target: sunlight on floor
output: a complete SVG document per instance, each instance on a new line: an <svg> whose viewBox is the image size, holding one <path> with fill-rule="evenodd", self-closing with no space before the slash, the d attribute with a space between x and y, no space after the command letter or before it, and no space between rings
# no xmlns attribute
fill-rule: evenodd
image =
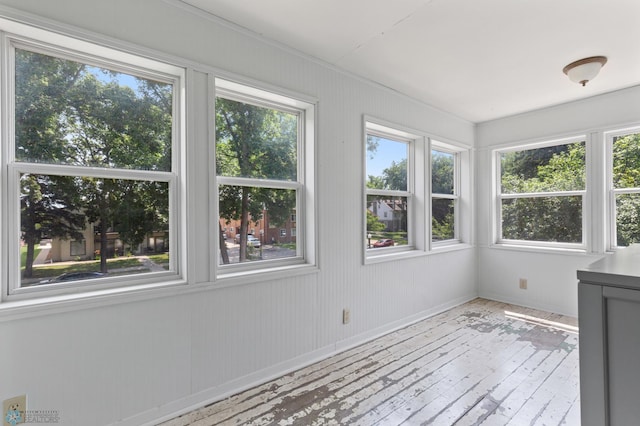
<svg viewBox="0 0 640 426"><path fill-rule="evenodd" d="M512 319L518 320L533 324L549 327L555 329L577 334L579 330L579 327L568 324L552 321L537 317L510 311L504 311L505 317Z"/></svg>

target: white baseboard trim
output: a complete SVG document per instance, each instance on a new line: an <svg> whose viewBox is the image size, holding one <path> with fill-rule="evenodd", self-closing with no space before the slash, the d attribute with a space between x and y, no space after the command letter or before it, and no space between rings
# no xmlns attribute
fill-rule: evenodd
<svg viewBox="0 0 640 426"><path fill-rule="evenodd" d="M488 292L482 292L479 297L486 299L520 306L568 316L577 318L577 312L571 312L564 307L558 306L553 304L541 303L536 303L529 299L512 297L507 297L503 294ZM577 293L576 298L577 300Z"/></svg>
<svg viewBox="0 0 640 426"><path fill-rule="evenodd" d="M151 426L174 418L267 382L357 346L455 307L477 298L478 294L471 294L447 302L402 319L326 346L272 366L202 391L140 413L117 422L112 425L125 426Z"/></svg>

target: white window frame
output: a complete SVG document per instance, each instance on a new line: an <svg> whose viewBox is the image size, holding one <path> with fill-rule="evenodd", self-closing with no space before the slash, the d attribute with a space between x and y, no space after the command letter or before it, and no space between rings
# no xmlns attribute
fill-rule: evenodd
<svg viewBox="0 0 640 426"><path fill-rule="evenodd" d="M495 231L494 244L498 246L519 247L559 250L586 252L589 240L589 195L588 191L590 178L589 173L589 151L590 141L587 135L582 134L558 139L514 145L493 150L493 163L494 177L493 181L494 203L494 227ZM579 142L585 143L585 170L587 174L585 182L585 190L543 192L507 194L502 194L501 175L501 154L505 153L532 150L552 146L573 144ZM580 196L582 200L582 241L578 243L557 242L549 241L536 241L505 239L502 234L502 201L507 199L561 197L563 196Z"/></svg>
<svg viewBox="0 0 640 426"><path fill-rule="evenodd" d="M427 139L425 135L411 129L368 116L364 116L363 121L362 163L363 195L362 225L363 257L365 264L394 260L400 258L425 254L428 248L426 237L427 231L425 224L428 216L424 207L430 204L425 200L426 188L426 178L425 167L427 160ZM369 189L367 185L368 178L366 169L367 143L368 134L407 144L407 191L391 190ZM366 212L368 208L367 197L371 195L402 197L407 197L407 232L408 244L403 246L387 247L373 249L368 247Z"/></svg>
<svg viewBox="0 0 640 426"><path fill-rule="evenodd" d="M215 136L211 148L212 179L211 208L218 224L219 218L219 185L237 185L292 190L297 192L295 211L297 215L297 226L300 230L296 240L296 256L282 259L253 261L224 265L219 262L219 247L214 244L212 252L212 280L223 283L233 281L246 282L252 278L263 279L265 273L281 274L298 272L303 273L316 270L316 249L315 164L315 128L316 100L296 93L291 93L281 89L267 86L253 81L240 80L233 77L218 77L210 75L210 83L213 93L210 106L211 128L215 135L215 100L218 96L237 101L296 114L299 118L299 128L297 152L297 180L295 181L219 176L215 170ZM218 227L214 225L212 241L219 242Z"/></svg>
<svg viewBox="0 0 640 426"><path fill-rule="evenodd" d="M624 136L631 134L640 133L640 126L610 131L604 133L605 144L606 148L606 160L605 171L606 175L607 201L606 213L607 221L607 250L614 251L620 248L617 244L617 215L616 196L626 194L640 194L640 187L628 188L614 188L613 177L613 140L615 137Z"/></svg>
<svg viewBox="0 0 640 426"><path fill-rule="evenodd" d="M185 68L154 58L152 54L138 55L110 46L108 42L101 40L100 44L45 29L0 18L0 43L3 49L1 73L3 98L2 105L2 139L9 142L4 144L1 152L2 174L2 222L7 225L5 231L0 231L0 238L7 268L2 275L2 302L72 295L76 299L79 293L89 295L101 291L115 289L119 291L148 288L186 282L186 257L183 253L185 234L184 223L179 219L185 215L186 195L182 189L185 152L184 116ZM33 163L16 161L14 153L14 53L17 48L71 60L173 85L172 168L169 172L117 169L100 169L67 165ZM172 246L169 271L106 278L41 286L21 287L20 264L20 254L16 242L20 240L20 200L19 175L25 173L157 181L167 183L169 187L169 207L170 215L169 232Z"/></svg>
<svg viewBox="0 0 640 426"><path fill-rule="evenodd" d="M460 229L461 225L461 214L460 210L461 206L461 170L463 150L459 147L432 139L429 150L430 178L432 178L432 150L454 155L454 174L453 178L454 182L453 194L442 194L431 192L431 203L435 199L449 199L454 201L454 236L450 239L438 241L433 241L433 233L431 227L431 220L429 224L431 247L435 248L459 244L462 242L462 233ZM432 205L430 205L429 217L432 221Z"/></svg>

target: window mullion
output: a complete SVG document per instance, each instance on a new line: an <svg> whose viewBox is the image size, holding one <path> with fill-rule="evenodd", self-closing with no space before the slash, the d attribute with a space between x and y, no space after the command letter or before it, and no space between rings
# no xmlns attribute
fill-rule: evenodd
<svg viewBox="0 0 640 426"><path fill-rule="evenodd" d="M20 173L63 176L89 177L111 179L117 179L140 180L169 182L175 178L175 174L168 172L137 170L90 167L50 164L16 162L9 165L10 169L14 170Z"/></svg>
<svg viewBox="0 0 640 426"><path fill-rule="evenodd" d="M298 190L302 187L302 183L291 181L285 181L266 179L249 178L239 177L230 177L218 176L217 181L219 185L254 187L278 189L283 189Z"/></svg>
<svg viewBox="0 0 640 426"><path fill-rule="evenodd" d="M409 197L413 194L412 193L408 191L389 190L375 189L369 189L369 187L366 191L368 196L369 195L388 196L405 197Z"/></svg>
<svg viewBox="0 0 640 426"><path fill-rule="evenodd" d="M577 191L562 191L546 192L524 193L504 193L499 195L499 198L504 199L531 198L548 198L552 197L573 196L583 196L586 194L586 190L579 190Z"/></svg>

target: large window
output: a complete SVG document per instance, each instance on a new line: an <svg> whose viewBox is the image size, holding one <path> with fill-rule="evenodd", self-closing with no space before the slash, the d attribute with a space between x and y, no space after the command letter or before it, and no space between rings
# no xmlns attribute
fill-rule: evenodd
<svg viewBox="0 0 640 426"><path fill-rule="evenodd" d="M459 240L459 232L458 228L460 183L459 174L460 154L433 140L431 152L431 200L432 243L436 243L454 240Z"/></svg>
<svg viewBox="0 0 640 426"><path fill-rule="evenodd" d="M552 142L525 149L517 148L497 151L498 175L498 194L499 242L514 242L518 244L556 246L584 248L584 203L586 190L585 143L582 138Z"/></svg>
<svg viewBox="0 0 640 426"><path fill-rule="evenodd" d="M175 203L178 171L174 160L179 150L177 125L179 88L182 72L179 68L101 48L96 50L106 54L99 57L91 55L92 45L74 40L67 40L75 50L22 40L17 36L6 36L9 60L3 72L7 75L11 94L8 118L9 135L6 161L8 172L7 180L8 228L10 265L7 295L15 297L64 291L80 285L84 289L144 282L144 276L178 272L173 251L167 244L159 253L149 251L146 242L150 235L161 236L166 241L176 241L177 231L172 207ZM135 61L126 66L117 60ZM80 47L87 47L86 53L78 54Z"/></svg>
<svg viewBox="0 0 640 426"><path fill-rule="evenodd" d="M411 221L411 211L413 204L413 185L412 154L414 147L414 140L393 129L385 128L369 123L366 130L366 204L365 208L366 222L365 244L368 250L372 250L378 253L398 247L405 247L413 244L410 227Z"/></svg>
<svg viewBox="0 0 640 426"><path fill-rule="evenodd" d="M610 161L611 172L609 190L610 195L611 227L611 246L627 246L633 243L640 242L640 134L636 128L635 131L609 135Z"/></svg>
<svg viewBox="0 0 640 426"><path fill-rule="evenodd" d="M313 264L313 163L313 104L219 79L216 82L215 121L216 133L215 156L219 237L218 263L221 273L246 269L261 269L297 263ZM231 226L238 232L232 238L225 238L221 228ZM295 224L299 230L294 238L287 230Z"/></svg>

